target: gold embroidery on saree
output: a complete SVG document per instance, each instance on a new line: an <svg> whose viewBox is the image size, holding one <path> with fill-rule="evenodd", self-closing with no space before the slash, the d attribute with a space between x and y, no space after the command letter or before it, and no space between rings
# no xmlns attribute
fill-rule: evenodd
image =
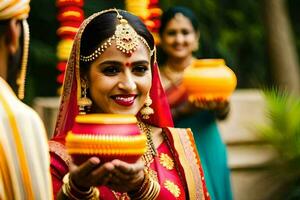
<svg viewBox="0 0 300 200"><path fill-rule="evenodd" d="M169 170L173 170L174 168L174 162L170 156L166 155L168 154L162 153L160 154L160 158L159 160L161 165L167 169Z"/></svg>
<svg viewBox="0 0 300 200"><path fill-rule="evenodd" d="M180 196L181 192L179 186L172 182L173 181L167 180L164 182L164 187L170 192L177 198Z"/></svg>

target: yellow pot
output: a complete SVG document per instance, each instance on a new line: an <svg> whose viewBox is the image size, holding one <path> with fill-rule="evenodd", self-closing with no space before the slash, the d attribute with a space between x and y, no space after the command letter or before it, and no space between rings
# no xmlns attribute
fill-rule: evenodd
<svg viewBox="0 0 300 200"><path fill-rule="evenodd" d="M227 100L231 95L235 89L237 84L237 79L234 73L230 68L226 66L224 59L198 59L193 62L192 66L188 67L185 71L183 77L183 83L186 88L189 95L189 100L193 102L193 101L198 100L204 100L209 101L214 100L218 101Z"/></svg>

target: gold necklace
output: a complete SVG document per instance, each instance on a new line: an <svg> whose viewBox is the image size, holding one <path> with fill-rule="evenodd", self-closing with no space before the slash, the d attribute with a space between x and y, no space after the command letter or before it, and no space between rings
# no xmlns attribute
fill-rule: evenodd
<svg viewBox="0 0 300 200"><path fill-rule="evenodd" d="M140 121L139 120L138 125L139 127L142 132L146 134L147 141L146 146L147 144L147 150L145 154L143 155L143 159L145 159L145 162L146 166L149 167L148 165L150 165L153 160L154 157L157 156L157 152L153 141L151 127L147 124L144 123Z"/></svg>
<svg viewBox="0 0 300 200"><path fill-rule="evenodd" d="M151 131L151 127L149 125L142 123L144 122L139 121L138 124L139 127L141 131L145 133L147 138L147 149L146 153L142 156L142 159L145 165L145 169L146 171L152 179L153 180L158 181L158 179L157 172L151 169L150 166L154 159L157 155L157 151L154 144Z"/></svg>
<svg viewBox="0 0 300 200"><path fill-rule="evenodd" d="M166 78L173 86L177 86L181 83L183 76L184 70L190 66L194 62L195 58L193 58L188 62L190 63L183 68L185 69L179 70L174 70L175 67L171 65L166 63L166 64L162 69L161 71Z"/></svg>
<svg viewBox="0 0 300 200"><path fill-rule="evenodd" d="M163 67L161 71L162 73L170 83L171 85L176 87L181 81L183 76L183 71L176 71L172 70L172 68L167 65Z"/></svg>

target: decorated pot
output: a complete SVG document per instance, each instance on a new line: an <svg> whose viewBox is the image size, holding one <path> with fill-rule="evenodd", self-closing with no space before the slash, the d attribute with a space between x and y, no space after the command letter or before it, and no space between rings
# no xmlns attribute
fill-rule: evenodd
<svg viewBox="0 0 300 200"><path fill-rule="evenodd" d="M225 65L225 61L222 59L198 59L193 62L192 66L188 67L185 71L183 77L183 83L187 91L189 96L189 100L192 102L196 100L216 101L220 101L227 100L231 95L235 89L237 84L237 79L234 73L230 68Z"/></svg>
<svg viewBox="0 0 300 200"><path fill-rule="evenodd" d="M131 163L136 162L146 151L146 135L140 132L140 130L137 124L137 120L134 115L106 114L87 114L85 115L78 115L75 120L72 130L68 132L66 139L66 145L68 153L72 156L74 163L78 165L82 163L91 157L96 156L100 158L101 163L107 162L115 159L119 159Z"/></svg>

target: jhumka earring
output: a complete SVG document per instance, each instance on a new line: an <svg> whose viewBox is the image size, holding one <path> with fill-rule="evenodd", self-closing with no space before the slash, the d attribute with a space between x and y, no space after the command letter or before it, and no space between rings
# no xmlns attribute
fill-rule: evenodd
<svg viewBox="0 0 300 200"><path fill-rule="evenodd" d="M90 108L92 104L92 103L91 99L87 97L87 89L88 87L86 81L81 81L82 83L82 92L81 97L78 101L79 110L79 114L86 114L86 110L87 112Z"/></svg>
<svg viewBox="0 0 300 200"><path fill-rule="evenodd" d="M151 117L148 115L154 114L154 110L149 106L152 104L152 100L149 95L147 95L144 106L141 110L140 112L141 112L143 119L148 119Z"/></svg>

